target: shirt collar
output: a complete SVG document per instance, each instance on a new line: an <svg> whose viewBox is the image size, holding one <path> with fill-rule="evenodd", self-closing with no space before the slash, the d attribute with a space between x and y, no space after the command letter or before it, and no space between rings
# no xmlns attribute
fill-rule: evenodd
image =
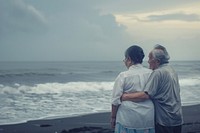
<svg viewBox="0 0 200 133"><path fill-rule="evenodd" d="M168 65L170 63L165 63L161 65L158 67L160 68Z"/></svg>
<svg viewBox="0 0 200 133"><path fill-rule="evenodd" d="M136 64L131 66L130 65L129 69L132 69L144 67L143 66L142 64Z"/></svg>

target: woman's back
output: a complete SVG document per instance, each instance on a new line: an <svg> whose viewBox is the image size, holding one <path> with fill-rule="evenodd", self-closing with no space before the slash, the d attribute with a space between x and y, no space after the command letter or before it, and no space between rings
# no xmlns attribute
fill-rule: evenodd
<svg viewBox="0 0 200 133"><path fill-rule="evenodd" d="M116 122L118 122L126 127L131 128L144 129L149 128L153 128L154 126L154 108L153 104L151 100L147 100L139 102L125 101L121 102L121 104L118 109L117 114ZM136 64L138 65L133 65L128 69L130 70L120 73L116 80L120 80L118 81L122 82L122 86L121 86L123 90L120 90L118 85L114 86L114 88L119 88L115 90L118 91L119 95L122 91L122 93L127 93L139 91L143 91L145 85L152 71L153 70L148 69L144 67L140 64Z"/></svg>

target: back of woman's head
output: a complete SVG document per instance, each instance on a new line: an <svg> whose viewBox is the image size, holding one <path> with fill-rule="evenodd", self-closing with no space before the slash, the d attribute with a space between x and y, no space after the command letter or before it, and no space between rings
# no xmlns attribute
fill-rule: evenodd
<svg viewBox="0 0 200 133"><path fill-rule="evenodd" d="M125 55L126 58L130 57L130 58L133 62L135 64L140 63L140 65L143 61L144 56L145 56L142 48L136 45L134 45L130 47L126 50Z"/></svg>

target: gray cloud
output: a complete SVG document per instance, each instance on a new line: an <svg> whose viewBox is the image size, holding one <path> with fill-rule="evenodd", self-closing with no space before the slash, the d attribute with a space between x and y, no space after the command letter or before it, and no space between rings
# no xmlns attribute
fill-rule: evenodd
<svg viewBox="0 0 200 133"><path fill-rule="evenodd" d="M148 21L160 21L173 20L188 21L200 21L200 16L197 14L191 14L177 13L175 13L173 14L156 15L152 15L148 16Z"/></svg>
<svg viewBox="0 0 200 133"><path fill-rule="evenodd" d="M101 14L100 10L94 8L92 3L84 1L83 2L77 1L61 1L59 4L54 1L38 2L30 1L30 3L24 3L28 1L18 0L14 2L8 2L5 0L4 3L5 8L0 10L8 13L3 15L3 19L0 20L1 26L1 32L5 37L0 40L0 60L107 60L116 60L118 57L118 50L124 49L128 46L122 44L128 44L129 46L130 38L126 31L126 27L117 23L114 16L111 14ZM49 6L47 7L47 2Z"/></svg>
<svg viewBox="0 0 200 133"><path fill-rule="evenodd" d="M116 1L114 0L86 0L82 1L78 0L61 0L57 1L53 0L0 0L0 61L47 61L68 60L72 61L76 60L80 61L89 60L119 60L123 58L124 50L132 44L137 43L143 47L147 53L155 43L165 44L169 46L170 51L177 50L184 42L185 48L190 49L189 41L193 45L192 49L199 49L199 39L193 37L199 35L198 23L196 24L197 28L190 28L179 27L179 29L174 30L174 28L164 27L167 25L159 26L163 28L159 31L159 27L149 26L139 22L128 27L118 23L115 18L114 14L131 14L157 12L163 9L168 9L170 12L169 6L173 11L174 7L186 7L186 5L195 2L194 0L172 1L161 2L157 0L150 1L142 0L141 1L135 0ZM166 14L163 16L149 16L148 20L155 21L173 20L192 21L199 21L198 15L192 14ZM184 50L179 56L174 52L177 59L181 59L186 51ZM199 57L191 55L195 52L190 52L192 53L187 59L199 59ZM155 34L154 39L150 36ZM178 38L183 37L185 40ZM150 25L149 21L145 21ZM177 44L175 45L170 45L168 44Z"/></svg>
<svg viewBox="0 0 200 133"><path fill-rule="evenodd" d="M0 33L1 35L8 34L10 35L15 34L20 32L24 33L22 32L36 32L41 31L41 29L45 28L46 22L46 20L43 14L38 10L32 6L24 3L22 0L12 0L14 1L1 0L0 3Z"/></svg>
<svg viewBox="0 0 200 133"><path fill-rule="evenodd" d="M91 0L96 2L96 6L102 9L103 12L122 13L144 13L148 12L157 11L165 9L174 9L180 6L186 6L194 4L199 4L199 1L195 0L172 0L168 1L152 0L149 1L145 0L125 0L121 1L109 0L101 0L101 2L98 1L100 0Z"/></svg>

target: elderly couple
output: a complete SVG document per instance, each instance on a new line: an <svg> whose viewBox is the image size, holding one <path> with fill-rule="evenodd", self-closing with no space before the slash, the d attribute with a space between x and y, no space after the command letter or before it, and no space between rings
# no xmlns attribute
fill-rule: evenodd
<svg viewBox="0 0 200 133"><path fill-rule="evenodd" d="M146 68L142 66L144 55L142 48L136 45L133 45L126 50L124 62L128 70L120 73L116 79L113 89L112 101L111 124L112 128L115 128L115 133L181 133L181 126L183 123L181 103L180 94L180 88L177 74L171 66L170 66L168 61L170 57L165 47L160 45L156 45L153 50L149 54L149 59L148 61L150 69Z"/></svg>

